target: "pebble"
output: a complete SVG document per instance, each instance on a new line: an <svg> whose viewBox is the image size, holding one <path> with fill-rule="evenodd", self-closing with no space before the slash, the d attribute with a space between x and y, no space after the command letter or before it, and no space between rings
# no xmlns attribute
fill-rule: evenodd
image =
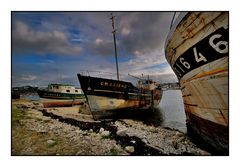
<svg viewBox="0 0 240 167"><path fill-rule="evenodd" d="M79 151L75 154L77 156L82 155L82 151L81 150Z"/></svg>
<svg viewBox="0 0 240 167"><path fill-rule="evenodd" d="M104 130L104 128L100 128L99 133L102 133Z"/></svg>
<svg viewBox="0 0 240 167"><path fill-rule="evenodd" d="M125 129L121 129L116 132L117 135L120 136L126 136L127 128L123 128Z"/></svg>
<svg viewBox="0 0 240 167"><path fill-rule="evenodd" d="M173 147L176 149L178 149L178 144L174 139L172 142Z"/></svg>
<svg viewBox="0 0 240 167"><path fill-rule="evenodd" d="M110 136L110 132L108 131L103 131L102 133L101 131L101 136L104 137L109 137Z"/></svg>
<svg viewBox="0 0 240 167"><path fill-rule="evenodd" d="M45 130L37 130L38 133L47 133L49 131Z"/></svg>
<svg viewBox="0 0 240 167"><path fill-rule="evenodd" d="M132 144L135 144L136 142L137 141L134 140L130 141Z"/></svg>
<svg viewBox="0 0 240 167"><path fill-rule="evenodd" d="M142 143L143 142L147 144L149 142L145 139L146 138L142 139Z"/></svg>
<svg viewBox="0 0 240 167"><path fill-rule="evenodd" d="M126 146L125 148L125 152L126 151L129 153L134 153L135 150L133 146Z"/></svg>
<svg viewBox="0 0 240 167"><path fill-rule="evenodd" d="M50 139L50 140L47 141L48 146L51 147L55 145L56 143L56 141Z"/></svg>
<svg viewBox="0 0 240 167"><path fill-rule="evenodd" d="M85 131L80 130L79 133L83 135L87 135L87 132Z"/></svg>

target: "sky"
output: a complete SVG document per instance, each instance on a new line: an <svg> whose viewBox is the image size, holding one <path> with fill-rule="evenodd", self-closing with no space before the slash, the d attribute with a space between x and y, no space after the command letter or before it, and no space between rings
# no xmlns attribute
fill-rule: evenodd
<svg viewBox="0 0 240 167"><path fill-rule="evenodd" d="M11 27L12 57L12 87L28 85L37 86L45 86L51 83L64 83L79 86L77 75L80 71L90 71L90 75L96 75L97 71L101 71L101 77L110 77L116 80L116 74L109 76L109 72L116 73L116 69L112 31L111 12L12 12ZM160 83L173 82L177 82L177 78L170 67L165 58L164 49L165 42L170 26L174 12L113 12L115 19L115 24L117 44L118 60L120 79L135 82L137 80L128 76L128 74L147 77L148 74L151 78Z"/></svg>

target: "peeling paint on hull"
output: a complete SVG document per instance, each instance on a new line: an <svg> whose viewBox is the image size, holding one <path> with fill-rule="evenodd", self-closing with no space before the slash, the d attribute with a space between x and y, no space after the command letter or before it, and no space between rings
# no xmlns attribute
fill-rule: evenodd
<svg viewBox="0 0 240 167"><path fill-rule="evenodd" d="M107 117L113 115L121 114L121 112L127 112L125 111L136 109L134 110L144 109L148 109L152 107L151 104L151 99L143 101L137 100L129 100L113 98L98 96L87 95L87 97L90 109L95 119L96 118L97 119ZM154 107L157 107L159 105L160 101L161 100L155 100L154 105Z"/></svg>
<svg viewBox="0 0 240 167"><path fill-rule="evenodd" d="M228 24L228 12L189 12L182 15L177 19L176 23L171 30L168 36L165 47L165 52L166 58L177 76L180 82L184 103L187 122L196 133L200 135L203 139L218 150L224 153L228 153L229 147L229 132L228 111L229 107L228 102L228 74L229 62L228 43L229 39Z"/></svg>
<svg viewBox="0 0 240 167"><path fill-rule="evenodd" d="M44 105L42 106L46 108L55 107L70 107L74 105L80 105L84 104L85 100L86 99L76 99L66 100L54 99L40 98L40 102Z"/></svg>
<svg viewBox="0 0 240 167"><path fill-rule="evenodd" d="M140 89L134 86L129 82L113 80L93 77L85 76L78 74L79 82L80 80L81 87L85 95L89 105L91 113L95 119L103 118L109 116L117 114L121 114L121 112L129 110L137 109L148 109L159 105L162 95L162 91L157 89L152 90Z"/></svg>

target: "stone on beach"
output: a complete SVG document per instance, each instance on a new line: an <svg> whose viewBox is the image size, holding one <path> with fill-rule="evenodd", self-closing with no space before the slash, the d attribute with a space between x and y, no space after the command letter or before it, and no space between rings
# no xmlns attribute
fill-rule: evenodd
<svg viewBox="0 0 240 167"><path fill-rule="evenodd" d="M104 128L100 128L99 133L102 133L104 130Z"/></svg>
<svg viewBox="0 0 240 167"><path fill-rule="evenodd" d="M135 150L133 146L127 146L126 145L125 150L130 153L134 153Z"/></svg>
<svg viewBox="0 0 240 167"><path fill-rule="evenodd" d="M56 143L56 141L50 139L50 140L47 141L48 148L49 147L51 147L55 145Z"/></svg>
<svg viewBox="0 0 240 167"><path fill-rule="evenodd" d="M119 130L115 133L119 136L126 136L127 128L124 128Z"/></svg>
<svg viewBox="0 0 240 167"><path fill-rule="evenodd" d="M102 137L109 137L110 136L110 132L108 131L103 131L100 133Z"/></svg>

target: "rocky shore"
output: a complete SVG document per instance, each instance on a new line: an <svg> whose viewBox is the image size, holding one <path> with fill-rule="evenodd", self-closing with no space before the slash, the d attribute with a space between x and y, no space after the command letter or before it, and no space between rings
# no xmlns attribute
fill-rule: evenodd
<svg viewBox="0 0 240 167"><path fill-rule="evenodd" d="M153 126L144 124L143 122L130 119L121 119L105 121L94 121L88 109L87 105L57 108L43 108L41 103L37 102L22 100L12 100L12 155L209 155L211 154L195 146L182 132L176 130Z"/></svg>

